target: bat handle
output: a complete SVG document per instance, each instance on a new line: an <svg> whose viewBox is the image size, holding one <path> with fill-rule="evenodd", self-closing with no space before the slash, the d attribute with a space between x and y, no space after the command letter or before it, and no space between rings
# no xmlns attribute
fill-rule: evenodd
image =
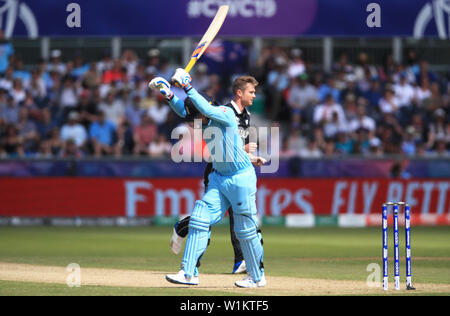
<svg viewBox="0 0 450 316"><path fill-rule="evenodd" d="M196 58L191 58L190 62L188 64L185 69L185 71L189 73L195 64L197 60Z"/></svg>

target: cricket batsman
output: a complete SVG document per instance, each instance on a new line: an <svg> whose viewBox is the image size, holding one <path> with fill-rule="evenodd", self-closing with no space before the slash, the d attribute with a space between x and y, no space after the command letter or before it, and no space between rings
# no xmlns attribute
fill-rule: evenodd
<svg viewBox="0 0 450 316"><path fill-rule="evenodd" d="M184 70L178 68L171 80L182 87L200 114L209 119L206 128L212 128L220 132L213 137L214 141L207 141L207 145L211 155L213 171L209 175L209 181L206 192L202 199L197 201L189 221L188 235L180 271L176 274L169 274L165 276L169 282L190 285L198 285L199 279L195 272L197 262L207 248L211 226L217 224L223 217L228 208L232 207L234 214L234 229L240 244L249 276L235 283L236 286L248 288L265 286L266 282L264 274L262 236L258 231L256 215L256 175L251 160L259 166L265 162L262 158L250 156L244 151L244 145L239 133L239 129L235 113L229 106L213 106L191 86L191 76ZM167 81L160 77L152 80L149 86L158 89L168 100L175 112L184 117L187 113L183 101L174 96ZM255 88L258 82L252 77L245 77L236 85L232 85L243 104L251 105L255 97ZM219 140L220 146L213 146Z"/></svg>
<svg viewBox="0 0 450 316"><path fill-rule="evenodd" d="M245 144L244 149L249 155L250 153L251 160L255 160L252 154L257 148L257 144L249 141L250 114L247 109L247 107L252 105L252 103L242 103L241 99L236 90L246 82L247 77L241 77L234 81L233 87L234 97L232 101L225 105L231 108L235 113L238 125L240 136L244 144ZM230 221L230 235L234 253L234 263L232 271L233 274L241 273L245 273L246 271L245 263L240 245L234 230L234 218L232 208L228 208L228 212ZM175 223L172 236L170 242L170 246L173 253L178 254L181 252L184 240L188 233L190 215ZM186 98L184 102L184 106L188 114L185 118L191 120L197 117L199 113L193 104L191 98ZM211 163L208 163L204 172L204 185L206 190L209 182L208 178L210 173L214 170ZM197 269L200 265L200 260L197 265Z"/></svg>

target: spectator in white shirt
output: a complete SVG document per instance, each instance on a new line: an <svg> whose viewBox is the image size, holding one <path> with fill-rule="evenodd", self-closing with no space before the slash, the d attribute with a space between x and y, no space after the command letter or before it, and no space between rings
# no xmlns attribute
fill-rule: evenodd
<svg viewBox="0 0 450 316"><path fill-rule="evenodd" d="M351 121L349 127L349 131L353 133L357 131L358 129L363 128L369 131L369 140L373 137L375 132L376 126L375 120L370 117L366 115L366 108L363 104L359 104L357 108L357 117Z"/></svg>
<svg viewBox="0 0 450 316"><path fill-rule="evenodd" d="M399 107L410 106L412 103L415 94L414 89L407 81L407 78L405 74L401 74L399 83L394 85L394 89L396 98L397 98Z"/></svg>
<svg viewBox="0 0 450 316"><path fill-rule="evenodd" d="M340 126L345 126L346 123L345 116L342 106L340 104L336 103L332 95L328 94L325 98L325 102L319 105L315 108L314 115L314 123L318 125L322 125L328 122L333 122L337 114L337 121Z"/></svg>
<svg viewBox="0 0 450 316"><path fill-rule="evenodd" d="M58 97L59 102L64 118L66 118L69 113L78 105L78 98L75 83L74 85L74 80L71 76L67 76L62 79L63 85L60 89Z"/></svg>
<svg viewBox="0 0 450 316"><path fill-rule="evenodd" d="M148 111L148 116L152 118L155 123L159 126L164 124L167 120L167 117L170 111L170 107L165 104L161 102L157 102L159 103L155 106L151 107Z"/></svg>
<svg viewBox="0 0 450 316"><path fill-rule="evenodd" d="M295 78L304 73L305 73L305 66L304 62L302 58L302 50L298 48L295 48L291 50L291 58L292 58L287 71L290 78Z"/></svg>
<svg viewBox="0 0 450 316"><path fill-rule="evenodd" d="M51 51L51 60L49 64L47 66L47 70L48 72L55 71L61 74L64 74L66 71L66 67L63 62L62 64L61 57L61 51L56 49Z"/></svg>
<svg viewBox="0 0 450 316"><path fill-rule="evenodd" d="M25 90L23 87L23 86L22 82L20 78L15 78L13 81L13 86L11 90L10 91L10 95L13 97L15 104L18 104L24 101L26 96Z"/></svg>
<svg viewBox="0 0 450 316"><path fill-rule="evenodd" d="M420 107L422 107L424 100L431 98L432 93L431 93L429 81L428 77L422 77L422 79L419 87L416 87L414 93L414 99L416 104Z"/></svg>
<svg viewBox="0 0 450 316"><path fill-rule="evenodd" d="M306 113L304 112L308 106L318 102L318 95L317 90L315 87L308 83L308 76L305 72L303 74L292 80L293 84L290 89L288 98L287 103L291 109L292 117L291 121L294 123L299 124Z"/></svg>
<svg viewBox="0 0 450 316"><path fill-rule="evenodd" d="M394 91L390 85L388 85L385 90L383 96L384 97L380 99L379 103L380 111L384 114L390 114L397 113L399 106L399 104Z"/></svg>
<svg viewBox="0 0 450 316"><path fill-rule="evenodd" d="M61 138L64 142L70 139L73 139L77 147L80 148L84 147L87 139L87 133L84 126L78 123L79 115L78 113L73 111L69 113L68 118L68 123L62 126L61 133Z"/></svg>

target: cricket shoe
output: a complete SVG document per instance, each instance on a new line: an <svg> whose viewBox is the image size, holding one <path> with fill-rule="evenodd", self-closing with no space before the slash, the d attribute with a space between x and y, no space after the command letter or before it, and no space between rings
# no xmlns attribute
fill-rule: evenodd
<svg viewBox="0 0 450 316"><path fill-rule="evenodd" d="M177 255L180 253L183 247L184 237L179 236L176 230L177 227L176 227L178 223L176 223L173 229L173 233L170 242L170 247L173 253Z"/></svg>
<svg viewBox="0 0 450 316"><path fill-rule="evenodd" d="M235 284L237 287L246 288L251 288L264 287L267 283L264 274L263 274L261 279L259 282L255 282L251 276L249 275L242 280L240 281L236 281Z"/></svg>
<svg viewBox="0 0 450 316"><path fill-rule="evenodd" d="M232 274L238 274L247 272L246 267L245 261L243 260L236 263L235 262L233 269Z"/></svg>
<svg viewBox="0 0 450 316"><path fill-rule="evenodd" d="M167 274L166 276L166 280L171 283L177 284L190 285L198 285L199 283L199 277L195 276L190 277L186 276L184 270L180 270L177 274Z"/></svg>

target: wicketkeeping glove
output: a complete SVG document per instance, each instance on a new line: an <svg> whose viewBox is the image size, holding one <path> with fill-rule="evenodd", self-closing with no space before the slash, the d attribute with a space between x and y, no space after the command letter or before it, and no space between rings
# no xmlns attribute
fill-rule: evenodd
<svg viewBox="0 0 450 316"><path fill-rule="evenodd" d="M192 89L191 83L192 79L190 75L184 69L180 68L178 68L172 78L172 82L173 82L180 87L184 89L186 93L191 89Z"/></svg>
<svg viewBox="0 0 450 316"><path fill-rule="evenodd" d="M161 94L168 100L171 100L173 97L173 93L170 88L171 88L171 86L169 82L163 78L161 77L155 77L149 84L149 88L154 89L158 89Z"/></svg>

